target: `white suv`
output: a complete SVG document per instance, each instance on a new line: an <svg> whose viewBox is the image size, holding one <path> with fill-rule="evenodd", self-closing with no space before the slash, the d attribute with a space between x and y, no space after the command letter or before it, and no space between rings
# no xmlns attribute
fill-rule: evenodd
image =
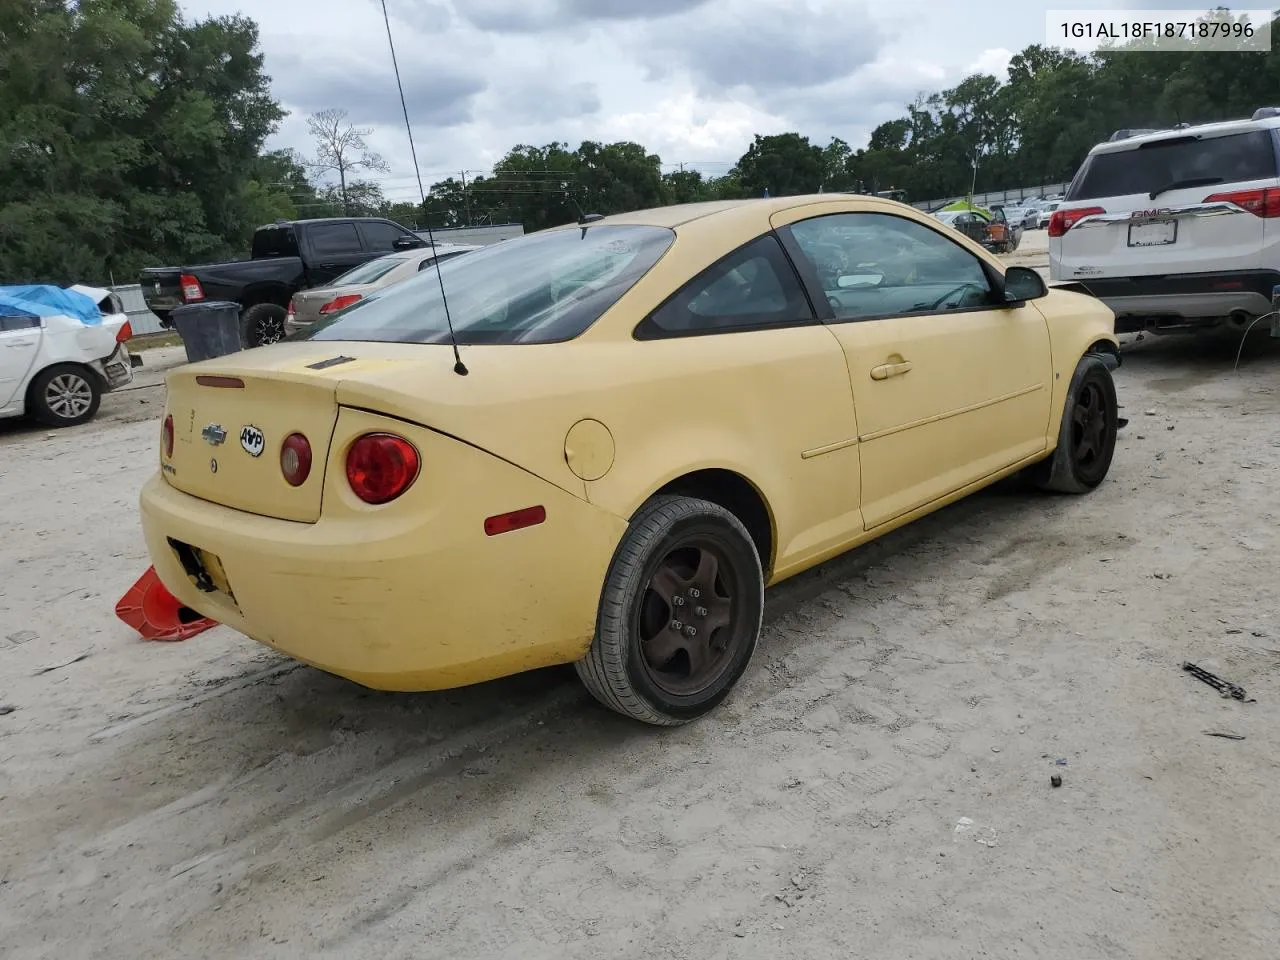
<svg viewBox="0 0 1280 960"><path fill-rule="evenodd" d="M1250 119L1155 131L1121 131L1091 150L1048 224L1050 279L1102 299L1116 314L1116 332L1187 330L1229 324L1240 327L1271 311L1273 288L1280 287L1280 108L1260 108Z"/></svg>

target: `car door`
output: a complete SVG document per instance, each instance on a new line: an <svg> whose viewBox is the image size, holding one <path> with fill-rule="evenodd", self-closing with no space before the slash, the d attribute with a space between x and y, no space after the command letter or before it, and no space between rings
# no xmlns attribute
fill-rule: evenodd
<svg viewBox="0 0 1280 960"><path fill-rule="evenodd" d="M987 477L1046 449L1052 377L1047 322L1034 306L1004 302L1000 273L966 247L923 222L894 213L838 211L815 216L813 210L779 229L783 239L847 358L858 423L862 486L861 507L867 529L875 528Z"/></svg>
<svg viewBox="0 0 1280 960"><path fill-rule="evenodd" d="M41 318L28 316L0 316L0 409L13 401L23 387L39 350L43 325Z"/></svg>
<svg viewBox="0 0 1280 960"><path fill-rule="evenodd" d="M360 221L358 228L367 249L379 256L401 249L413 248L411 246L425 246L424 242L413 234L388 221Z"/></svg>
<svg viewBox="0 0 1280 960"><path fill-rule="evenodd" d="M349 270L371 259L376 254L365 249L355 224L349 221L314 223L307 226L305 233L310 253L307 266L311 286L324 286Z"/></svg>
<svg viewBox="0 0 1280 960"><path fill-rule="evenodd" d="M775 534L775 574L832 553L863 532L858 508L857 427L844 355L838 342L816 315L777 237L769 231L713 262L674 292L635 329L637 368L645 371L635 390L621 383L614 397L620 408L606 416L618 448L639 457L650 444L676 442L686 463L711 468L740 469L768 497ZM605 476L602 487L615 481Z"/></svg>

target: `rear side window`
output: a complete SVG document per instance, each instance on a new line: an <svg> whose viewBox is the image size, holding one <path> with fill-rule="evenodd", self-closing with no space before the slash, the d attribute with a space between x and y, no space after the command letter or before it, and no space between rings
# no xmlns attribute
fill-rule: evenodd
<svg viewBox="0 0 1280 960"><path fill-rule="evenodd" d="M350 223L314 225L309 228L309 238L313 252L318 256L339 255L362 252L361 243L354 224Z"/></svg>
<svg viewBox="0 0 1280 960"><path fill-rule="evenodd" d="M1134 149L1096 154L1088 158L1065 198L1071 201L1140 194L1167 189L1180 182L1191 181L1204 186L1272 178L1277 176L1276 154L1270 130L1259 130L1206 139L1176 138L1153 142Z"/></svg>
<svg viewBox="0 0 1280 960"><path fill-rule="evenodd" d="M334 280L332 286L373 283L405 263L405 258L388 256L369 261L351 270Z"/></svg>
<svg viewBox="0 0 1280 960"><path fill-rule="evenodd" d="M635 334L638 339L657 339L662 337L756 329L816 321L804 292L776 237L768 233L728 255L690 281L639 326Z"/></svg>
<svg viewBox="0 0 1280 960"><path fill-rule="evenodd" d="M272 226L258 229L253 235L251 254L252 259L262 259L284 257L297 257L299 254L295 232L292 226Z"/></svg>

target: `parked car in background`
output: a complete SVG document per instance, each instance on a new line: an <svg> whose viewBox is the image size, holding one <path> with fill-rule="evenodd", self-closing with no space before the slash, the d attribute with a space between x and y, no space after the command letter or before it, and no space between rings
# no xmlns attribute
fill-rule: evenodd
<svg viewBox="0 0 1280 960"><path fill-rule="evenodd" d="M1047 201L1040 209L1038 215L1038 229L1047 229L1050 223L1053 214L1059 207L1061 201Z"/></svg>
<svg viewBox="0 0 1280 960"><path fill-rule="evenodd" d="M110 291L78 286L67 290L52 286L0 287L0 418L17 417L25 414L50 427L74 426L90 420L97 413L103 393L128 384L133 378L132 365L126 342L132 335L126 314L113 308L119 302ZM105 316L98 303L104 302L109 308Z"/></svg>
<svg viewBox="0 0 1280 960"><path fill-rule="evenodd" d="M1000 253L1009 252L1017 248L1021 241L1023 229L1020 223L1009 223L1002 208L997 207L989 212L986 208L961 210L944 210L933 215L936 219L950 226L991 250Z"/></svg>
<svg viewBox="0 0 1280 960"><path fill-rule="evenodd" d="M1049 225L1050 277L1101 298L1116 313L1118 331L1184 331L1229 325L1241 330L1272 311L1273 290L1280 280L1280 108L1266 106L1249 118L1112 138L1091 149ZM1280 335L1280 325L1272 325L1273 335Z"/></svg>
<svg viewBox="0 0 1280 960"><path fill-rule="evenodd" d="M316 667L376 689L407 691L454 688L540 667L573 663L589 691L610 709L655 726L684 724L720 705L747 668L758 644L766 589L1018 471L1046 491L1084 495L1104 482L1115 449L1118 405L1111 371L1120 361L1110 310L1091 297L1048 289L1035 270L1011 266L910 207L880 199L827 194L646 209L534 233L463 255L360 302L288 341L180 368L169 375L156 469L140 495L143 533L158 577L181 604ZM200 432L210 422L235 430L252 415L254 441L211 445Z"/></svg>
<svg viewBox="0 0 1280 960"><path fill-rule="evenodd" d="M276 223L258 228L252 240L251 259L177 267L147 268L140 273L139 282L148 307L169 328L169 312L179 305L209 301L233 301L241 306L241 341L248 348L279 341L284 335L288 303L297 291L327 285L354 267L394 251L419 249L428 246L427 242L393 221L377 218L330 218Z"/></svg>
<svg viewBox="0 0 1280 960"><path fill-rule="evenodd" d="M385 288L415 275L422 270L479 248L468 245L437 244L434 248L393 253L367 262L342 275L330 285L296 293L291 300L286 319L286 333L291 335L370 296L373 292Z"/></svg>

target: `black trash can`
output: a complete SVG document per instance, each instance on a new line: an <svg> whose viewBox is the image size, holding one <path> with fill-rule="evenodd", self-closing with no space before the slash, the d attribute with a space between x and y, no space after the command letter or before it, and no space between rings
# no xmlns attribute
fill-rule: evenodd
<svg viewBox="0 0 1280 960"><path fill-rule="evenodd" d="M237 352L243 349L240 330L240 307L236 302L208 301L199 303L182 305L173 309L170 315L173 324L182 339L189 362L196 362Z"/></svg>

